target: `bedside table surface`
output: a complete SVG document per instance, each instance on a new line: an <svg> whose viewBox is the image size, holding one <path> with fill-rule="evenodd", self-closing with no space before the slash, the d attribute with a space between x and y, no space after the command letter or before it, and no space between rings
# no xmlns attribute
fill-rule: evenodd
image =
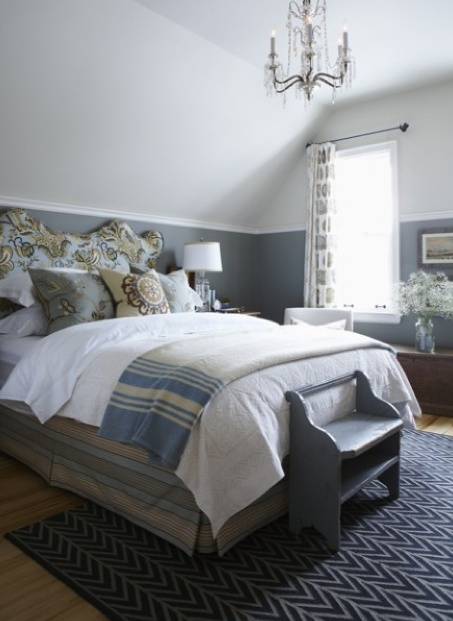
<svg viewBox="0 0 453 621"><path fill-rule="evenodd" d="M425 356L453 356L453 348L435 348L435 351L431 354L417 351L414 346L402 344L389 343L398 353L406 354L404 353Z"/></svg>
<svg viewBox="0 0 453 621"><path fill-rule="evenodd" d="M213 312L221 313L226 314L242 314L254 316L258 316L261 315L261 311L249 311L247 310L243 307L234 307L230 308L227 308L214 310Z"/></svg>

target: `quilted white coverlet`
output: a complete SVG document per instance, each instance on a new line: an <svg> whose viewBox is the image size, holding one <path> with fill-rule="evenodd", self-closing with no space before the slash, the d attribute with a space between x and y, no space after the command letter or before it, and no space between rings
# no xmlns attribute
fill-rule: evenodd
<svg viewBox="0 0 453 621"><path fill-rule="evenodd" d="M348 373L358 368L368 375L377 395L399 406L407 426L412 426L412 414L419 414L418 403L394 355L386 349L370 347L371 341L362 335L313 328L289 326L282 328L271 322L242 315L180 314L108 320L66 329L43 338L26 358L22 359L0 392L0 401L27 404L42 422L57 413L99 427L107 401L122 371L133 359L157 346L200 332L208 339L210 334L225 330L242 331L290 329L306 340L309 353L317 353L314 358L306 358L254 372L229 384L209 405L192 433L176 472L193 493L200 507L210 519L214 536L227 519L259 497L283 477L282 460L288 450L288 423L289 409L284 396L286 390ZM320 422L345 414L353 405L353 386L343 385L336 389L337 393L319 393L314 403ZM330 354L325 343L345 339L345 352L337 343Z"/></svg>

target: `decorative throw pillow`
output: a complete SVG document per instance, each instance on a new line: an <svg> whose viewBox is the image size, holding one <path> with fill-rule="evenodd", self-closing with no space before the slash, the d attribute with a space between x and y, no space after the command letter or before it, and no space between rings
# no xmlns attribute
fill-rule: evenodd
<svg viewBox="0 0 453 621"><path fill-rule="evenodd" d="M116 306L116 316L121 317L142 316L154 314L165 314L170 312L170 308L165 294L156 271L152 269L143 274L139 274L125 273L100 267L99 271L105 283L110 291Z"/></svg>
<svg viewBox="0 0 453 621"><path fill-rule="evenodd" d="M31 306L22 308L13 313L5 318L0 320L0 333L5 334L16 335L22 337L33 335L46 335L48 331L48 324L46 316L42 306L39 303Z"/></svg>
<svg viewBox="0 0 453 621"><path fill-rule="evenodd" d="M200 297L190 286L186 274L184 270L178 270L167 275L159 274L158 275L166 296L172 313L185 312L194 312L196 307L203 307L203 302Z"/></svg>
<svg viewBox="0 0 453 621"><path fill-rule="evenodd" d="M38 294L39 299L45 311L49 324L48 331L51 333L78 324L115 317L113 303L109 292L102 279L97 272L90 272L85 270L41 268L29 268L29 272Z"/></svg>
<svg viewBox="0 0 453 621"><path fill-rule="evenodd" d="M0 281L0 298L4 298L22 306L28 307L38 302L34 286L29 274L25 271L7 277L1 280Z"/></svg>
<svg viewBox="0 0 453 621"><path fill-rule="evenodd" d="M307 326L324 328L336 330L346 330L346 319L339 320L331 322L316 326L292 317L290 321L292 325L303 325Z"/></svg>

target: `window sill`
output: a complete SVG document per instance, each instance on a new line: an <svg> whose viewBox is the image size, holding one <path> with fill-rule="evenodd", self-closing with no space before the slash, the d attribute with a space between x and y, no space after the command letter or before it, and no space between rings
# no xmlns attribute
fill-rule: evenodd
<svg viewBox="0 0 453 621"><path fill-rule="evenodd" d="M392 324L399 324L401 321L401 315L395 312L375 311L353 311L353 317L355 323L369 323Z"/></svg>

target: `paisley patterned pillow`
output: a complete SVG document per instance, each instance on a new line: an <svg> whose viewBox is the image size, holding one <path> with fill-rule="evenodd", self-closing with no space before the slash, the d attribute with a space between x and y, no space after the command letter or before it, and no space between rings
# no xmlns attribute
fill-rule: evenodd
<svg viewBox="0 0 453 621"><path fill-rule="evenodd" d="M29 273L47 317L49 324L48 332L51 333L77 324L115 317L112 298L102 279L97 272L90 272L85 270L45 268L29 268Z"/></svg>
<svg viewBox="0 0 453 621"><path fill-rule="evenodd" d="M116 308L116 316L121 317L142 316L154 314L165 314L170 312L170 308L165 294L156 271L152 269L142 274L123 273L113 270L100 268L99 271L105 283L111 292Z"/></svg>

